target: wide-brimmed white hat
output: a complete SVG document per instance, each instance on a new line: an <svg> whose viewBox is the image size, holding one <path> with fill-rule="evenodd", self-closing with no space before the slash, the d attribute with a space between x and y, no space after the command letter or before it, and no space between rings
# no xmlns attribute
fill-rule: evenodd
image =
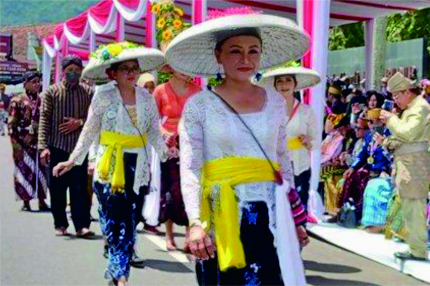
<svg viewBox="0 0 430 286"><path fill-rule="evenodd" d="M320 75L315 71L307 68L299 67L290 67L286 68L279 68L268 71L264 73L262 79L258 84L262 86L269 86L274 87L274 80L276 76L294 75L296 79L297 83L295 90L297 91L311 87L317 85L321 80Z"/></svg>
<svg viewBox="0 0 430 286"><path fill-rule="evenodd" d="M309 36L292 21L288 19L277 16L260 14L249 14L247 15L232 15L209 20L200 24L193 26L179 34L168 46L165 53L166 61L176 70L182 73L193 75L210 76L221 73L219 64L217 63L214 51L217 43L234 35L247 34L251 30L256 31L262 40L262 50L261 69L269 68L290 60L301 58L307 50L310 42Z"/></svg>
<svg viewBox="0 0 430 286"><path fill-rule="evenodd" d="M119 43L114 43L101 47L91 54L89 62L83 71L82 77L94 80L104 80L109 79L105 71L113 64L130 60L138 60L140 68L142 72L152 70L160 66L164 63L164 54L159 50L150 48L146 48L130 42L123 42Z"/></svg>

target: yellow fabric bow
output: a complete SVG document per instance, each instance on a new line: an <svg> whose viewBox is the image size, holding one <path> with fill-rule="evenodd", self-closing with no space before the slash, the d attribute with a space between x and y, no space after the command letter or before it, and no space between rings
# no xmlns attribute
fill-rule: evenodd
<svg viewBox="0 0 430 286"><path fill-rule="evenodd" d="M304 147L304 145L300 139L298 138L300 137L291 137L287 142L287 150L291 151L292 150L296 150L300 149Z"/></svg>
<svg viewBox="0 0 430 286"><path fill-rule="evenodd" d="M274 172L269 163L266 159L247 157L228 157L209 161L204 164L203 173L203 196L201 206L201 220L203 224L207 226L206 231L210 230L212 217L214 226L216 245L220 270L225 271L230 268L244 268L246 264L244 252L240 237L240 226L238 209L238 205L234 189L238 184L265 182L270 182L275 180ZM219 193L214 203L214 210L212 214L211 204L212 200L212 191L215 186L219 186ZM274 167L278 170L278 164L274 163Z"/></svg>
<svg viewBox="0 0 430 286"><path fill-rule="evenodd" d="M111 188L113 193L120 193L124 192L125 184L124 159L123 154L123 149L145 148L147 141L147 136L146 134L142 137L138 135L121 134L109 131L102 131L100 138L100 144L107 146L107 147L98 165L98 172L101 179L107 181L111 170L112 159L115 150L115 161L111 178Z"/></svg>

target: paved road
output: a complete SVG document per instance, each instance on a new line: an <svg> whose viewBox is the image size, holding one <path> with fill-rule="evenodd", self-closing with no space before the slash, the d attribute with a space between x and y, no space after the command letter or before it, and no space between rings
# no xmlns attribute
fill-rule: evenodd
<svg viewBox="0 0 430 286"><path fill-rule="evenodd" d="M72 236L67 238L58 238L54 236L51 215L44 213L24 213L19 211L21 204L15 201L15 196L13 190L13 168L10 143L7 138L0 137L0 157L2 161L0 168L0 234L1 242L0 246L1 258L0 265L1 285L108 285L103 276L106 261L102 256L103 241L98 223L94 223L91 227L98 235L94 240L81 240ZM305 265L307 270L307 280L310 285L427 285L419 281L386 267L317 240L313 240L311 244L304 252ZM169 253L165 251L165 244L163 239L159 237L146 235L139 235L138 245L139 253L143 255L146 260L147 267L143 269L133 269L130 280L130 285L196 285L192 265L187 261L187 257L179 252ZM183 245L183 236L179 234L178 245ZM97 216L95 206L92 215ZM177 229L179 233L183 233L183 229Z"/></svg>

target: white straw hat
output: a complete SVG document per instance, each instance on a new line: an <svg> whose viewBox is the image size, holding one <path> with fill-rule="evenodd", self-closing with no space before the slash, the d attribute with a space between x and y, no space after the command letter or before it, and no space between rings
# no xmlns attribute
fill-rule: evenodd
<svg viewBox="0 0 430 286"><path fill-rule="evenodd" d="M317 85L321 80L320 75L315 71L307 68L299 67L290 67L286 68L279 68L265 72L261 80L258 84L262 86L269 86L274 87L274 80L276 76L294 75L296 79L297 83L296 90L297 91L311 87Z"/></svg>
<svg viewBox="0 0 430 286"><path fill-rule="evenodd" d="M141 71L147 71L152 70L160 66L164 63L164 57L162 52L156 49L146 48L133 43L125 42L115 43L99 47L96 52L92 53L88 64L85 68L82 75L85 78L93 80L104 80L109 79L105 71L113 64L136 59L138 60Z"/></svg>
<svg viewBox="0 0 430 286"><path fill-rule="evenodd" d="M292 21L286 18L271 15L257 14L249 14L247 15L232 15L209 20L200 24L193 26L179 34L168 46L165 53L166 61L176 70L182 73L193 75L210 76L220 73L220 65L217 63L214 51L217 43L232 36L241 34L241 31L256 30L262 40L262 48L261 69L269 68L290 60L301 58L307 50L309 45L309 36Z"/></svg>

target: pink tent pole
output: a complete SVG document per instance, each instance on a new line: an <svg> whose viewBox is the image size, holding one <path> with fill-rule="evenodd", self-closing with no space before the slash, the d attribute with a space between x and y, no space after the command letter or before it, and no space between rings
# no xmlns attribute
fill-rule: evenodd
<svg viewBox="0 0 430 286"><path fill-rule="evenodd" d="M147 0L146 7L146 14L145 18L146 22L146 28L145 30L146 34L145 45L148 47L153 47L157 44L152 40L154 40L153 35L154 37L154 30L153 32L154 24L154 16L152 12L151 11L152 6L150 1L148 0Z"/></svg>
<svg viewBox="0 0 430 286"><path fill-rule="evenodd" d="M121 42L125 40L125 29L124 20L119 12L118 14L117 12L116 21L116 33L115 37L117 42Z"/></svg>
<svg viewBox="0 0 430 286"><path fill-rule="evenodd" d="M314 17L313 19L314 9L314 0L303 0L303 28L308 32L312 39L313 31L313 23ZM312 46L311 49L307 55L303 58L303 66L307 68L311 68L312 50ZM310 90L306 90L304 94L304 103L309 104L310 104L312 95ZM311 46L313 42L314 41L311 41Z"/></svg>

